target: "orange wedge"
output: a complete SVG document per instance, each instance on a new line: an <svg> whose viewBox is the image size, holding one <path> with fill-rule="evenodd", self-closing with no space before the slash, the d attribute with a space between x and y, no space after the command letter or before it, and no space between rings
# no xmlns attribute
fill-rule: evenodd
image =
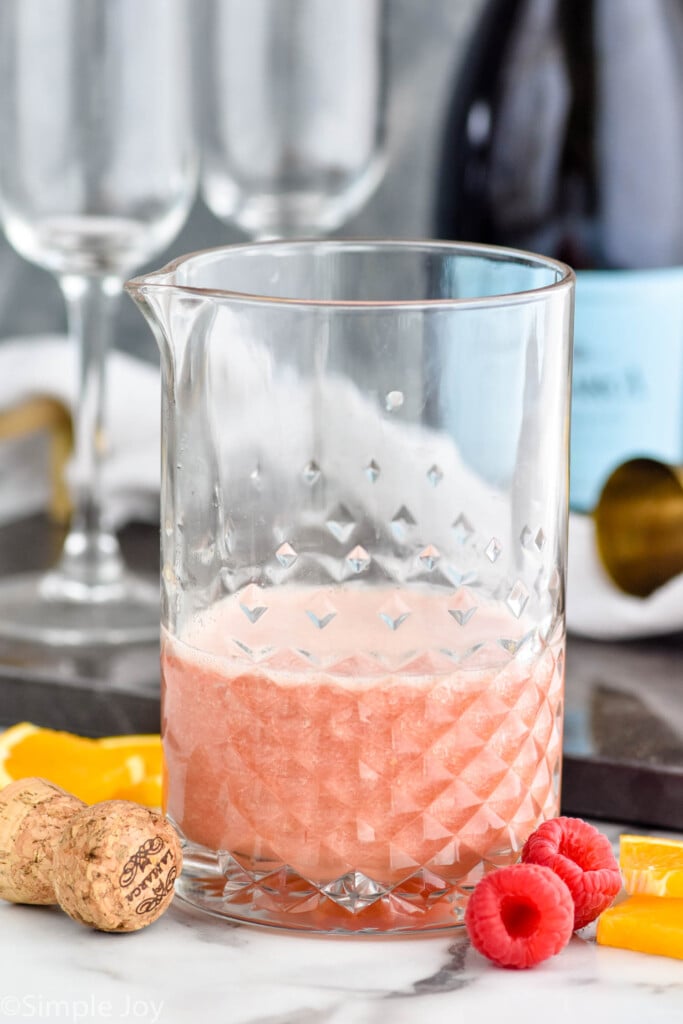
<svg viewBox="0 0 683 1024"><path fill-rule="evenodd" d="M112 751L117 751L120 756L142 756L145 766L145 777L152 776L160 776L162 772L163 760L163 754L160 736L156 734L146 734L142 735L126 735L103 738L97 741L103 748Z"/></svg>
<svg viewBox="0 0 683 1024"><path fill-rule="evenodd" d="M596 938L598 944L683 959L683 899L663 899L657 896L634 895L613 906L601 914L598 920Z"/></svg>
<svg viewBox="0 0 683 1024"><path fill-rule="evenodd" d="M162 774L147 776L137 783L119 790L116 794L116 799L130 800L152 808L159 809L162 805Z"/></svg>
<svg viewBox="0 0 683 1024"><path fill-rule="evenodd" d="M156 806L160 805L161 742L158 736L109 737L103 740L86 738L71 733L42 728L24 721L0 734L0 788L16 779L32 776L44 777L90 804L109 799L135 799Z"/></svg>
<svg viewBox="0 0 683 1024"><path fill-rule="evenodd" d="M143 734L141 735L127 735L103 738L98 741L105 749L118 751L121 756L142 756L145 766L145 776L138 782L123 788L116 793L116 798L134 801L153 808L160 808L162 804L163 751L160 736L156 734Z"/></svg>
<svg viewBox="0 0 683 1024"><path fill-rule="evenodd" d="M625 888L628 894L676 898L683 898L683 841L638 835L621 835L619 861Z"/></svg>

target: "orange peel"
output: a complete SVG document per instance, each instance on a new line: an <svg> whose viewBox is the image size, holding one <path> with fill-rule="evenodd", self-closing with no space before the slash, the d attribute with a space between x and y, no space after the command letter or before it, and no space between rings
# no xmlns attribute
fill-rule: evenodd
<svg viewBox="0 0 683 1024"><path fill-rule="evenodd" d="M114 799L128 799L157 808L161 802L162 747L159 735L132 735L94 739L67 732L43 728L28 722L21 722L0 734L0 789L18 779L38 776L49 780L88 804Z"/></svg>
<svg viewBox="0 0 683 1024"><path fill-rule="evenodd" d="M649 836L624 834L620 836L619 863L626 892L632 895L647 895L674 898L683 898L683 841Z"/></svg>

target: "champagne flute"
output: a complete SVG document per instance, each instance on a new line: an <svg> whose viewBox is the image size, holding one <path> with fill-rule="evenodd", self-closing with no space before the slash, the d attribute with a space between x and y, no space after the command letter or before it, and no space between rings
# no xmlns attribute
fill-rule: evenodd
<svg viewBox="0 0 683 1024"><path fill-rule="evenodd" d="M127 643L151 637L158 631L159 588L126 569L114 531L108 524L101 472L107 446L105 415L105 370L115 311L123 283L133 270L167 247L186 220L196 190L197 160L192 130L190 27L187 0L2 0L0 7L0 218L10 244L24 257L55 274L66 301L69 332L80 352L79 397L74 416L76 481L74 485L72 521L58 565L45 575L21 574L0 582L0 634L38 642L79 646Z"/></svg>
<svg viewBox="0 0 683 1024"><path fill-rule="evenodd" d="M255 238L314 236L336 229L362 206L381 180L385 166L386 50L386 3L382 0L222 0L205 0L200 69L202 73L202 195L213 214Z"/></svg>

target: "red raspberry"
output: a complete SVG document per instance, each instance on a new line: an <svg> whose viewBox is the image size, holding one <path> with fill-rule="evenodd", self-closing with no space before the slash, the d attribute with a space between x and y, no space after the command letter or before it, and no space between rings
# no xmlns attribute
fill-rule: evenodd
<svg viewBox="0 0 683 1024"><path fill-rule="evenodd" d="M516 864L501 868L484 877L477 885L469 899L465 915L465 923L472 945L482 954L503 967L524 968L530 967L560 952L571 938L574 907L570 892L559 876L547 868L537 865Z"/></svg>
<svg viewBox="0 0 683 1024"><path fill-rule="evenodd" d="M619 868L608 839L593 826L579 818L559 817L544 822L527 840L522 851L522 862L548 866L566 883L572 895L575 907L574 930L578 930L594 920L611 904L621 888L621 877Z"/></svg>

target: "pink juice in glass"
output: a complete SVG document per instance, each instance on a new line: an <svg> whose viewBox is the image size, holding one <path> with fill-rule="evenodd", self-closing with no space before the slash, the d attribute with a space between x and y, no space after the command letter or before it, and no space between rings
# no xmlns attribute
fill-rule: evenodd
<svg viewBox="0 0 683 1024"><path fill-rule="evenodd" d="M412 879L420 893L467 889L488 868L515 860L525 839L540 821L558 813L561 747L562 641L549 645L524 621L483 606L463 612L450 596L428 592L343 588L323 590L251 588L215 604L178 637L162 636L163 735L168 787L168 812L191 844L226 853L252 879L287 871L319 890L337 893L345 878L364 879L372 892L409 892Z"/></svg>

